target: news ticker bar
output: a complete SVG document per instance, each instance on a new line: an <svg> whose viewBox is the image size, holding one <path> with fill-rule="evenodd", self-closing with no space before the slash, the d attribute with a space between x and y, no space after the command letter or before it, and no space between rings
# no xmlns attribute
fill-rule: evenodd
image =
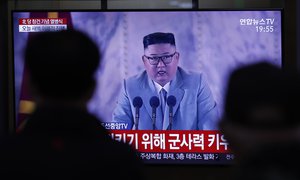
<svg viewBox="0 0 300 180"><path fill-rule="evenodd" d="M225 136L219 132L221 131L193 130L110 130L110 136L115 140L129 144L141 153L151 152L162 153L166 152L179 153L183 152L188 153L230 153L229 146L227 140L223 137Z"/></svg>
<svg viewBox="0 0 300 180"><path fill-rule="evenodd" d="M150 163L149 164L153 163L157 164L158 163L165 164L169 163L174 164L174 163L183 164L187 163L188 164L200 164L198 163L205 164L228 164L232 163L234 159L234 155L231 153L172 153L168 152L164 153L150 152L152 153L140 153L138 154L141 160L142 160L146 163Z"/></svg>
<svg viewBox="0 0 300 180"><path fill-rule="evenodd" d="M20 18L19 21L19 32L38 32L51 31L55 31L66 30L67 28L67 19L65 18Z"/></svg>

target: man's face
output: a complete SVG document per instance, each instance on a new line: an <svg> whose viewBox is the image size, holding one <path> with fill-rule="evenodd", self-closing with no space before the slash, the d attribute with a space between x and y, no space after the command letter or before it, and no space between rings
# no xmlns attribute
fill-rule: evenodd
<svg viewBox="0 0 300 180"><path fill-rule="evenodd" d="M179 54L176 50L175 46L172 45L168 43L163 43L161 44L153 44L148 46L144 51L143 62L148 75L152 80L156 82L162 86L169 82L175 77L179 59Z"/></svg>

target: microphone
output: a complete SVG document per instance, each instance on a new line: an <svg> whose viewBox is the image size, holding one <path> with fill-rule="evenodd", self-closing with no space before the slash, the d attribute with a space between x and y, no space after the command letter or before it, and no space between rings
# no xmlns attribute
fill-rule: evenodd
<svg viewBox="0 0 300 180"><path fill-rule="evenodd" d="M143 103L143 102L141 98L141 97L138 96L134 98L133 101L133 105L135 108L135 120L134 125L135 123L136 130L138 130L139 118L139 110Z"/></svg>
<svg viewBox="0 0 300 180"><path fill-rule="evenodd" d="M175 106L176 102L176 97L172 95L168 97L167 100L167 104L169 107L169 130L173 129L172 128L173 120L173 107Z"/></svg>
<svg viewBox="0 0 300 180"><path fill-rule="evenodd" d="M156 116L156 109L159 105L159 98L156 96L152 96L149 102L151 107L152 107L152 120L153 130L155 130Z"/></svg>

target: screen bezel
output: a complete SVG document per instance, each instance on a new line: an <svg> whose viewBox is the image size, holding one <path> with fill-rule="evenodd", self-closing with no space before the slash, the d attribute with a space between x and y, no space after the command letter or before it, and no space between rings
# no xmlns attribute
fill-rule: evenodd
<svg viewBox="0 0 300 180"><path fill-rule="evenodd" d="M48 10L13 10L11 15L12 19L11 21L13 21L13 13L16 12L163 12L161 11L168 12L175 12L179 11L180 12L211 11L280 11L281 17L281 48L282 52L281 63L283 69L286 69L289 64L287 64L284 58L284 51L285 47L284 44L285 44L283 36L284 34L284 29L283 8L262 8L240 9L223 9L217 8L219 9L196 9L198 10L192 9L141 9L143 10L137 9L116 9L102 10L96 9L98 10L91 9L85 10L87 9L81 10L83 9L76 9L52 10L54 9ZM17 109L15 109L16 104L15 95L14 66L15 66L14 61L14 37L12 32L12 61L11 59L12 74L11 72L12 79L10 87L12 87L13 91L12 99L13 105L13 113L11 119L9 120L10 124L13 124L11 128L11 132L14 133L16 130L16 118L15 116ZM13 29L13 22L12 24L12 31Z"/></svg>

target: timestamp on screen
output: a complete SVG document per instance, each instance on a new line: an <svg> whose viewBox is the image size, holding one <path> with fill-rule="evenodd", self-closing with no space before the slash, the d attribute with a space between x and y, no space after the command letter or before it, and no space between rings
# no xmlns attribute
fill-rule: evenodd
<svg viewBox="0 0 300 180"><path fill-rule="evenodd" d="M270 25L266 26L260 26L262 25L258 26L254 26L256 27L256 32L265 33L270 33L274 31L274 26L268 26Z"/></svg>

